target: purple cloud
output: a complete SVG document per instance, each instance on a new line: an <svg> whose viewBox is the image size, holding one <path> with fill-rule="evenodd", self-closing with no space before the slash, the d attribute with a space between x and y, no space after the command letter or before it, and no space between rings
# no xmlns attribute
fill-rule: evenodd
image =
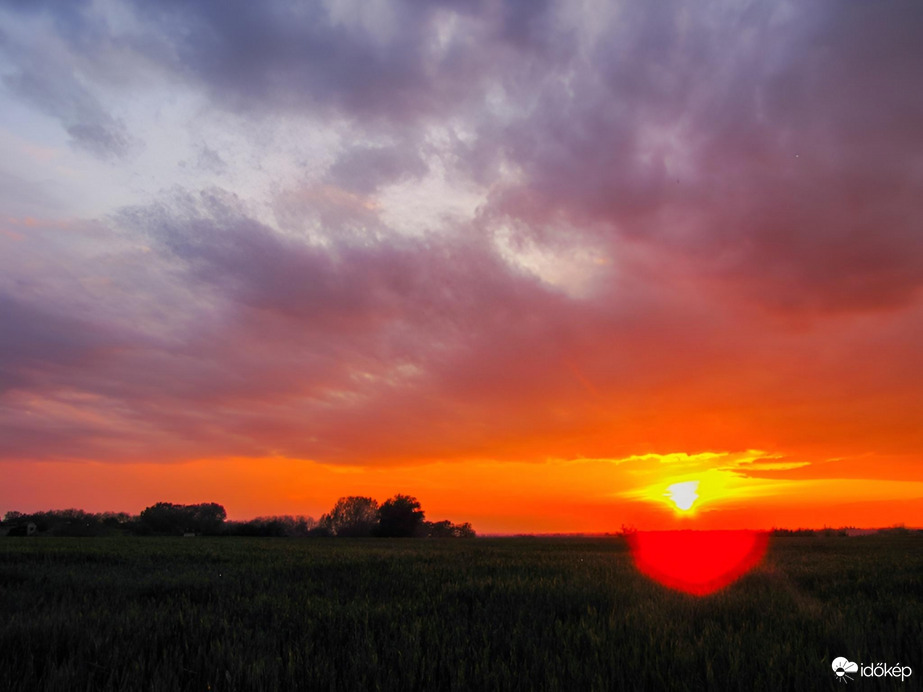
<svg viewBox="0 0 923 692"><path fill-rule="evenodd" d="M923 275L923 236L919 227L923 156L916 131L923 119L923 93L916 87L923 15L916 7L850 3L752 5L737 11L712 2L695 9L674 3L588 10L569 3L389 3L375 16L346 3L162 3L129 5L118 18L93 4L3 9L4 84L12 97L54 118L75 143L123 173L135 204L118 204L90 235L48 225L3 236L0 346L5 458L72 456L107 459L279 454L348 463L481 457L603 456L654 451L795 447L807 449L834 430L858 450L893 443L897 454L919 449L907 403L923 371L914 343ZM174 153L191 177L167 191L123 160L133 142L158 134L132 104L153 83L186 99L175 117L192 144ZM465 190L476 200L469 215L444 213L420 232L414 225L432 181L442 184L445 207ZM316 127L320 144L294 155L266 131L292 125L293 140ZM45 58L21 27L51 40L57 49ZM173 170L169 138L151 168ZM271 178L270 192L256 192L256 171ZM100 52L124 58L108 68Z"/></svg>

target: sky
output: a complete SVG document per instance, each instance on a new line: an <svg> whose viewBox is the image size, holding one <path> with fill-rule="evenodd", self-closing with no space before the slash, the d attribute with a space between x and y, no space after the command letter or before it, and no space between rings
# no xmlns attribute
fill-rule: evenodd
<svg viewBox="0 0 923 692"><path fill-rule="evenodd" d="M342 495L416 495L430 519L469 521L482 533L613 531L622 529L923 525L923 88L923 4L850 0L665 2L383 0L150 2L21 0L0 8L0 512L68 508L137 512L156 502L221 502L231 518L325 512ZM690 511L678 511L668 488L679 483L698 492Z"/></svg>

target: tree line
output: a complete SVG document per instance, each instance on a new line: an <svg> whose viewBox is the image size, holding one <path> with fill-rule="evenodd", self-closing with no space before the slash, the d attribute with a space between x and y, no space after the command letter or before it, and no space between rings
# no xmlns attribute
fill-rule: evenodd
<svg viewBox="0 0 923 692"><path fill-rule="evenodd" d="M102 536L123 534L172 536L187 535L290 537L413 537L454 538L473 537L477 534L468 522L456 524L448 520L432 522L427 520L419 501L411 496L398 494L381 504L369 497L351 496L340 498L331 510L317 520L311 517L287 515L260 517L247 521L228 521L224 506L213 502L188 505L160 502L146 508L137 515L110 512L94 513L73 509L28 513L8 511L0 523L0 535Z"/></svg>
<svg viewBox="0 0 923 692"><path fill-rule="evenodd" d="M380 505L371 497L353 496L340 498L330 512L323 515L318 524L319 530L330 536L351 537L377 536L382 537L475 537L475 531L468 522L455 524L447 520L432 522L426 521L424 512L418 500L411 496L398 494Z"/></svg>

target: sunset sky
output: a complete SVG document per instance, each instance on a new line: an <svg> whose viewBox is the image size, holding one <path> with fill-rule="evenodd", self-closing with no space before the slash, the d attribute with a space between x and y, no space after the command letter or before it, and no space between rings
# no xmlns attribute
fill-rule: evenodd
<svg viewBox="0 0 923 692"><path fill-rule="evenodd" d="M270 514L322 514L342 495L415 495L431 519L469 520L480 533L614 531L621 528L923 525L923 2L858 0L698 2L328 0L324 2L22 1L0 5L0 513L71 507L136 512L155 502L220 502L235 520ZM698 495L691 511L677 512L667 489L678 482Z"/></svg>

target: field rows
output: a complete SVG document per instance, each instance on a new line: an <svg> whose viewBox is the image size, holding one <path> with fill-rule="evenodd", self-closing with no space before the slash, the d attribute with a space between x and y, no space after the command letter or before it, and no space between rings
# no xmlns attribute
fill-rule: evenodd
<svg viewBox="0 0 923 692"><path fill-rule="evenodd" d="M871 536L852 538L775 538L763 565L724 591L703 599L672 592L639 576L621 539L330 540L318 539L7 539L0 542L0 690L243 690L260 689L397 690L828 689L834 681L829 662L840 654L853 660L903 662L923 674L923 538Z"/></svg>

